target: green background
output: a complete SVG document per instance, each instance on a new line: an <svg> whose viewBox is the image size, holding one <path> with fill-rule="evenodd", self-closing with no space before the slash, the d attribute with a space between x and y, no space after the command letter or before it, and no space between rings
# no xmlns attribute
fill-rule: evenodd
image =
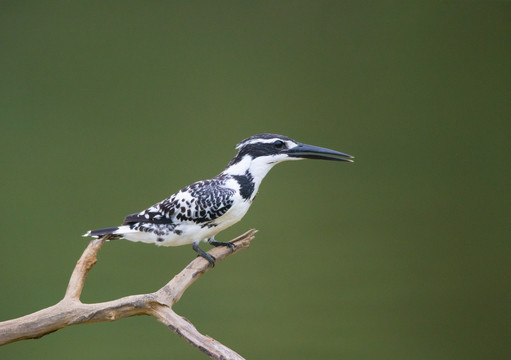
<svg viewBox="0 0 511 360"><path fill-rule="evenodd" d="M260 230L251 248L219 264L190 288L174 309L200 329L250 359L502 359L511 357L510 224L511 6L504 2L421 2L405 3L310 1L93 1L83 2L1 1L0 10L1 229L0 272L0 320L11 319L54 304L62 298L71 270L87 243L80 235L89 229L117 225L125 215L142 210L193 181L215 176L235 154L235 143L259 132L278 132L306 143L335 149L357 156L354 164L314 161L284 163L271 171L246 218L216 238L225 241L253 227ZM137 317L114 322L70 327L36 340L17 342L0 348L0 359L204 359L203 355L150 317ZM82 301L97 302L158 289L195 257L190 246L166 248L120 241L106 244L86 283Z"/></svg>

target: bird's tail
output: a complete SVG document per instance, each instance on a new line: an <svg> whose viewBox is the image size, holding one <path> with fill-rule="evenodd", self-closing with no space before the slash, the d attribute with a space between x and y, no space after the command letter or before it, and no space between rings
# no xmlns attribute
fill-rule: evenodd
<svg viewBox="0 0 511 360"><path fill-rule="evenodd" d="M99 237L107 235L117 235L117 233L116 233L119 229L119 227L109 227L107 228L98 229L94 230L90 230L82 236L85 237ZM112 239L116 237L110 237Z"/></svg>

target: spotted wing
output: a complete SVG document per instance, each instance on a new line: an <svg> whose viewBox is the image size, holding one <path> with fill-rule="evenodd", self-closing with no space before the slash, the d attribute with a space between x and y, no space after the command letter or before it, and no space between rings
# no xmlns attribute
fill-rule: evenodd
<svg viewBox="0 0 511 360"><path fill-rule="evenodd" d="M214 220L223 215L232 207L235 190L225 187L225 181L221 179L213 179L194 183L174 194L170 197L160 202L141 212L130 215L125 218L124 224L131 224L137 222L145 222L165 224L177 224L185 222L202 223L206 224L214 222Z"/></svg>

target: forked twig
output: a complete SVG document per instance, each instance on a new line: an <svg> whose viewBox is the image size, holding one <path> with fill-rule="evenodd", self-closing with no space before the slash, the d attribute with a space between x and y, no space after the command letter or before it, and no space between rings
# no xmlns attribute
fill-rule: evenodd
<svg viewBox="0 0 511 360"><path fill-rule="evenodd" d="M177 303L187 288L203 274L211 269L208 261L201 257L197 257L192 261L178 274L160 289L152 293L128 296L115 300L101 303L85 304L80 301L80 296L82 292L87 274L97 261L97 255L107 238L91 240L79 259L72 274L64 297L59 303L31 314L16 319L0 322L0 345L4 345L15 341L38 338L67 326L95 322L112 321L136 315L148 315L154 317L188 342L214 359L244 359L239 354L208 336L202 335L190 322L173 311L172 306ZM208 253L216 258L217 262L249 246L257 231L253 229L231 241L236 247L232 250L228 247L218 247L211 249Z"/></svg>

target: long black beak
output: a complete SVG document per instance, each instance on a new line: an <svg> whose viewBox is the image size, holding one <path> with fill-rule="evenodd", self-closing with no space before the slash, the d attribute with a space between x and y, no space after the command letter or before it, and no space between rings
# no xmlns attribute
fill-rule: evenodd
<svg viewBox="0 0 511 360"><path fill-rule="evenodd" d="M296 146L285 151L286 154L290 157L304 158L311 159L319 159L341 161L353 162L353 156L343 153L329 149L311 145L304 144L300 144Z"/></svg>

